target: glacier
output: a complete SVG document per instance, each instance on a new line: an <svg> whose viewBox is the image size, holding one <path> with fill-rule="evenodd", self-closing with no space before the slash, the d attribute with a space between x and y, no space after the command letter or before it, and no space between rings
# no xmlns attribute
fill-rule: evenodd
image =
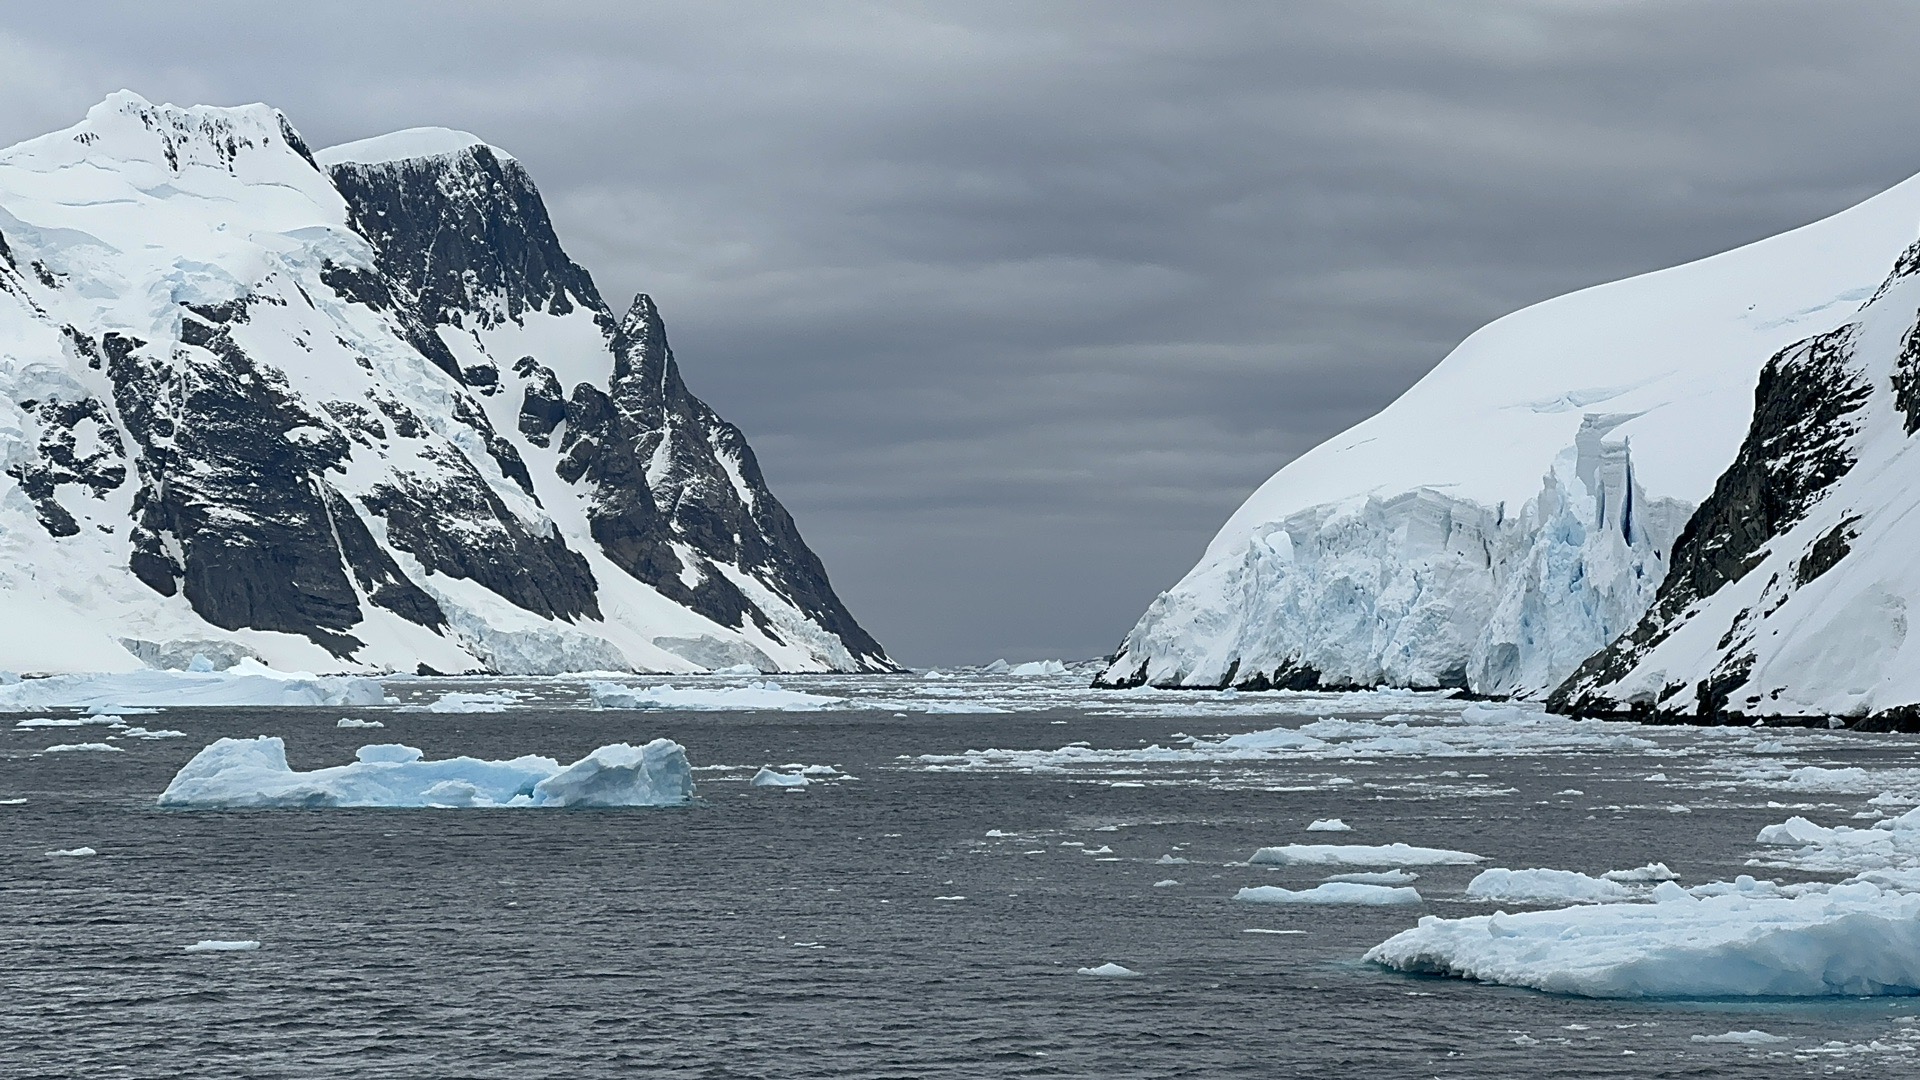
<svg viewBox="0 0 1920 1080"><path fill-rule="evenodd" d="M1542 697L1642 618L1666 580L1679 536L1742 444L1761 367L1781 348L1846 322L1869 297L1920 221L1920 177L1824 220L1692 263L1571 293L1507 315L1474 333L1388 408L1287 464L1232 514L1190 573L1153 601L1097 679L1095 685L1312 689L1379 686L1464 689L1490 695Z"/></svg>
<svg viewBox="0 0 1920 1080"><path fill-rule="evenodd" d="M288 766L283 739L269 735L247 739L222 738L203 749L180 769L157 801L161 807L194 809L367 807L416 808L572 807L579 808L636 807L683 805L694 801L694 781L683 747L660 738L638 747L623 743L602 746L569 766L535 754L498 762L465 757L426 761L419 749L397 743L361 746L353 763L302 772Z"/></svg>
<svg viewBox="0 0 1920 1080"><path fill-rule="evenodd" d="M894 665L847 611L762 475L743 434L689 392L651 297L616 311L562 247L532 177L515 157L466 133L423 128L313 152L284 115L266 105L173 107L119 91L74 126L0 150L0 604L0 669L27 674L230 668L245 662L320 674L694 672L747 664L761 671L889 671Z"/></svg>

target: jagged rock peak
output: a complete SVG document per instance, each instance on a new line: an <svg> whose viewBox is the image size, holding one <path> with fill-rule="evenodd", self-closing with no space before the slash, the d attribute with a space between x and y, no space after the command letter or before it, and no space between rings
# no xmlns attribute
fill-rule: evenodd
<svg viewBox="0 0 1920 1080"><path fill-rule="evenodd" d="M564 253L534 182L515 158L459 132L412 132L324 154L324 170L280 113L266 106L180 108L118 93L73 127L0 151L0 440L0 607L33 632L0 636L0 671L113 670L203 656L225 664L250 656L292 669L540 672L621 669L679 672L749 663L762 670L890 670L885 653L852 621L761 476L745 439L680 383L652 300L636 301L623 330L585 271Z"/></svg>

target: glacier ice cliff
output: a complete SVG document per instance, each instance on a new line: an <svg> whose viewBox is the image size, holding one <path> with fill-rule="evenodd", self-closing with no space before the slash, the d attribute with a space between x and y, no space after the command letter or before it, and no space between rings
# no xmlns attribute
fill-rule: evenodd
<svg viewBox="0 0 1920 1080"><path fill-rule="evenodd" d="M266 106L177 108L118 92L71 128L0 150L0 607L0 669L41 673L185 666L194 657L317 672L419 671L545 674L581 670L689 672L748 663L760 670L891 670L891 661L846 609L763 477L744 436L686 389L655 303L644 295L617 312L563 250L533 180L514 157L464 133L422 128L313 153L282 114Z"/></svg>
<svg viewBox="0 0 1920 1080"><path fill-rule="evenodd" d="M1477 331L1388 408L1286 465L1230 518L1192 571L1153 602L1095 682L1105 686L1302 688L1390 685L1541 697L1640 620L1667 578L1682 531L1739 450L1763 364L1784 346L1843 324L1867 300L1920 221L1920 177L1822 221L1693 263L1568 294L1506 316Z"/></svg>

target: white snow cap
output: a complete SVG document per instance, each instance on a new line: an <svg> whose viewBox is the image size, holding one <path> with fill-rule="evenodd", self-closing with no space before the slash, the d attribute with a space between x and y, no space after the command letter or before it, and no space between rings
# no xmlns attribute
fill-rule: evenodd
<svg viewBox="0 0 1920 1080"><path fill-rule="evenodd" d="M420 127L406 129L327 148L314 153L314 160L324 168L350 163L367 165L453 155L478 147L485 147L501 160L514 160L511 155L470 133L441 127Z"/></svg>

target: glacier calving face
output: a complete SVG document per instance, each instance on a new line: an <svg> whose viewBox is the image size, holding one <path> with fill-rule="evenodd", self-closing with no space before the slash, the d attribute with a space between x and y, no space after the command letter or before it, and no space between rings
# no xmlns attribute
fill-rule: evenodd
<svg viewBox="0 0 1920 1080"><path fill-rule="evenodd" d="M1920 177L1830 218L1709 259L1559 297L1498 320L1477 332L1389 408L1288 464L1233 514L1194 569L1152 603L1096 683L1107 686L1294 688L1376 686L1459 687L1490 694L1543 695L1640 619L1665 579L1678 536L1741 445L1756 379L1766 358L1790 343L1841 324L1865 301L1920 219Z"/></svg>
<svg viewBox="0 0 1920 1080"><path fill-rule="evenodd" d="M419 669L537 674L582 670L700 671L718 657L766 670L888 670L892 665L835 596L820 565L764 482L744 437L685 389L656 306L643 295L620 317L561 248L536 187L518 161L464 133L418 129L312 154L282 114L265 106L174 108L121 92L94 108L80 125L0 151L0 594L11 617L0 631L0 668L38 673L182 667L194 656L319 672Z"/></svg>

